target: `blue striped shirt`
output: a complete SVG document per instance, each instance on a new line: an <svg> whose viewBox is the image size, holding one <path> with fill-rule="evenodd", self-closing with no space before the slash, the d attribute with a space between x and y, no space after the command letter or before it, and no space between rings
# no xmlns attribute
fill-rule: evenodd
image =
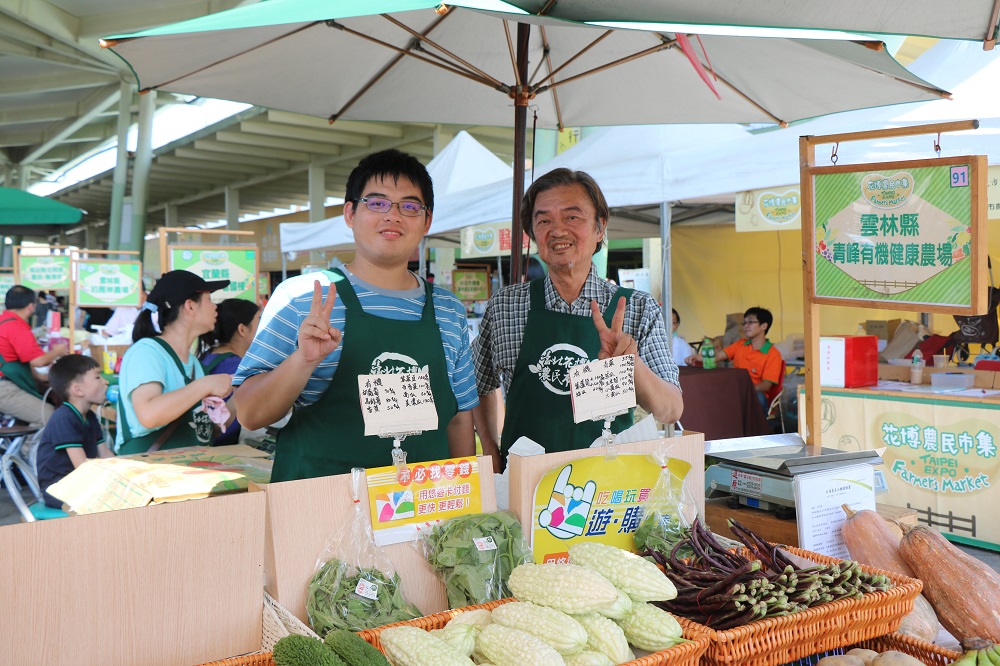
<svg viewBox="0 0 1000 666"><path fill-rule="evenodd" d="M233 385L237 386L253 375L272 370L296 350L299 325L309 315L314 281L320 280L325 297L330 280L325 273L311 273L290 278L279 284L264 310L258 330L233 379ZM433 294L435 318L439 327L450 379L460 411L467 411L478 404L464 305L451 292L434 285ZM400 291L384 290L362 281L342 267L352 286L365 313L389 319L411 321L420 320L425 302L425 292L422 279L420 288ZM343 333L341 344L317 366L295 403L298 408L314 403L325 393L336 371L343 346L349 341L350 327L346 325L344 304L338 293L329 323Z"/></svg>

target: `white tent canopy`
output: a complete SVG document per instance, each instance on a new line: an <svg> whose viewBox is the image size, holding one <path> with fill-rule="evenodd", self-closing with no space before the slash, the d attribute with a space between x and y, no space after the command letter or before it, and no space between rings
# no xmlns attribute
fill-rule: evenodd
<svg viewBox="0 0 1000 666"><path fill-rule="evenodd" d="M440 196L465 190L504 179L509 182L512 172L512 168L496 156L466 132L462 130L428 165L428 172L433 180L436 202ZM279 225L282 252L303 251L341 248L353 245L355 240L342 215L313 223L283 223ZM507 208L509 217L510 197L508 188ZM436 225L437 217L436 212L432 222Z"/></svg>

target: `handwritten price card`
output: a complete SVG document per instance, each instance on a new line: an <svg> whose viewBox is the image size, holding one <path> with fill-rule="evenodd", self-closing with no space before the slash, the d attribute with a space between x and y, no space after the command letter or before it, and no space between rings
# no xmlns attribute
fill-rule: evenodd
<svg viewBox="0 0 1000 666"><path fill-rule="evenodd" d="M394 374L362 375L358 377L361 407L365 425L365 435L385 436L421 432L438 429L438 420L428 372Z"/></svg>
<svg viewBox="0 0 1000 666"><path fill-rule="evenodd" d="M634 375L635 371L635 355L625 355L594 361L571 368L569 373L572 404L575 422L601 419L607 416L623 413L636 406Z"/></svg>

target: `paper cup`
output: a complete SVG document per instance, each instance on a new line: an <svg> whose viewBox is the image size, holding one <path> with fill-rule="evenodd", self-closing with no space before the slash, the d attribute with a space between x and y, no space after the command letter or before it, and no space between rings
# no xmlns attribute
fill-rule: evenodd
<svg viewBox="0 0 1000 666"><path fill-rule="evenodd" d="M949 355L933 355L933 363L934 367L939 368L948 366Z"/></svg>

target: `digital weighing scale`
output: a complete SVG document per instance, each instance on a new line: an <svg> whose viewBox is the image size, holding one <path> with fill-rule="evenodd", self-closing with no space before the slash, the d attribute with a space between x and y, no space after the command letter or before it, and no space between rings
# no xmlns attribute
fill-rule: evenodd
<svg viewBox="0 0 1000 666"><path fill-rule="evenodd" d="M776 510L779 514L790 513L795 507L793 479L796 475L865 463L875 465L883 464L877 451L845 451L823 447L818 455L811 455L811 449L797 433L721 440L706 443L706 455L720 461L706 469L706 498L729 497L743 505L768 510ZM885 479L881 471L875 470L876 493L885 492Z"/></svg>

